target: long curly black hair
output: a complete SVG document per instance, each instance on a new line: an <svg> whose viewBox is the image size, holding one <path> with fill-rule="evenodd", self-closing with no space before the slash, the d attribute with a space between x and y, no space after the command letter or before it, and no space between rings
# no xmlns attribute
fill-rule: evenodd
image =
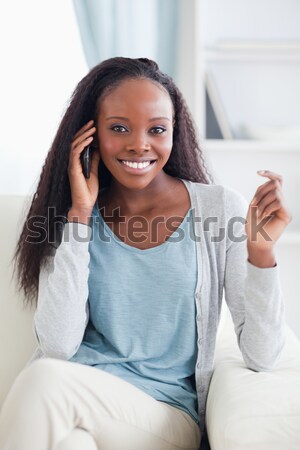
<svg viewBox="0 0 300 450"><path fill-rule="evenodd" d="M160 71L156 62L146 58L135 58L116 57L105 60L93 68L77 85L59 127L42 169L37 189L33 196L30 207L13 256L14 266L14 273L17 272L18 289L25 294L24 304L36 305L40 267L53 252L53 241L57 240L57 224L64 225L66 213L71 206L71 192L68 174L68 166L71 143L76 132L93 117L96 121L97 106L103 97L125 80L144 78L151 80L163 86L169 94L172 101L175 113L175 124L173 130L173 145L171 154L163 170L169 175L196 182L208 184L213 181L207 169L202 152L197 141L196 132L193 120L185 101L181 93L171 77ZM98 167L99 189L109 185L112 176L101 159ZM39 217L41 219L39 223L40 236L34 243L32 237L28 239L30 231L29 223L36 222ZM53 208L56 214L51 217L48 212ZM40 239L41 235L48 236L48 239Z"/></svg>

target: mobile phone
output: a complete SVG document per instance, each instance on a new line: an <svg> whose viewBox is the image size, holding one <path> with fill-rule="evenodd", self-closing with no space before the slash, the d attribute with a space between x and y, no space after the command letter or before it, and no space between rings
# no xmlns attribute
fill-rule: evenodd
<svg viewBox="0 0 300 450"><path fill-rule="evenodd" d="M90 178L91 163L92 155L92 148L93 147L89 146L82 151L80 155L80 159L84 176L86 178Z"/></svg>

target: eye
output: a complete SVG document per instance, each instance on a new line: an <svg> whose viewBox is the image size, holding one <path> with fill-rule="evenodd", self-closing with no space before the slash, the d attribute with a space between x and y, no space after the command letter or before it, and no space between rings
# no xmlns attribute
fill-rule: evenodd
<svg viewBox="0 0 300 450"><path fill-rule="evenodd" d="M165 128L161 127L155 127L150 130L151 132L151 134L161 134L165 132L166 130Z"/></svg>
<svg viewBox="0 0 300 450"><path fill-rule="evenodd" d="M110 129L118 133L122 133L124 132L120 129L122 129L126 131L126 128L124 126L120 125L113 125Z"/></svg>

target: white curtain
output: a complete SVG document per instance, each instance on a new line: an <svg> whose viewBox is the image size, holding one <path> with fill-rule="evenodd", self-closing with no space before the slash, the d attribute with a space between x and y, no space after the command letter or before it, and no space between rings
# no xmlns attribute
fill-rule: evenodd
<svg viewBox="0 0 300 450"><path fill-rule="evenodd" d="M140 57L146 57L156 60L161 70L176 78L178 63L179 4L179 0L73 0L75 10L87 63L90 68L109 57L122 56L135 58ZM185 0L187 7L190 0Z"/></svg>

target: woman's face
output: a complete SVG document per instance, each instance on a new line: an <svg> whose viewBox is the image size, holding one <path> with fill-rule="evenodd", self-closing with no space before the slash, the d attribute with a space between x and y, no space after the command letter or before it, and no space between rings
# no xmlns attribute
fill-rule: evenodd
<svg viewBox="0 0 300 450"><path fill-rule="evenodd" d="M173 142L173 106L170 96L166 91L147 79L125 80L100 102L96 128L101 158L116 182L131 189L142 189L149 185L157 176L161 176L162 170L168 160L171 153Z"/></svg>

